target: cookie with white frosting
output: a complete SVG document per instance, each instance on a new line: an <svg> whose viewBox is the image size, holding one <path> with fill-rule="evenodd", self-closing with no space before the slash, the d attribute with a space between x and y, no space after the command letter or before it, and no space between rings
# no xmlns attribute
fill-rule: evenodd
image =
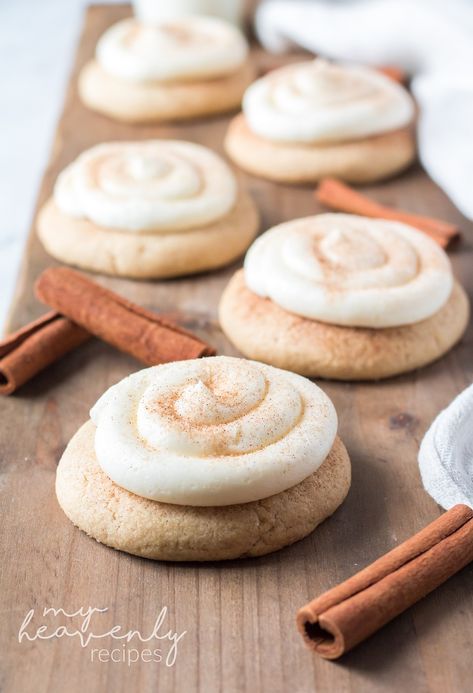
<svg viewBox="0 0 473 693"><path fill-rule="evenodd" d="M435 242L418 230L402 223L343 214L322 214L285 223L269 230L253 243L246 256L244 268L233 277L222 296L219 312L221 325L227 336L246 356L309 376L350 380L383 378L412 370L432 362L447 352L461 337L468 323L469 307L465 292L454 279L448 256Z"/></svg>
<svg viewBox="0 0 473 693"><path fill-rule="evenodd" d="M159 278L189 274L222 266L232 261L245 251L257 232L258 214L255 206L248 194L240 188L233 172L219 156L201 145L177 140L150 140L137 142L116 142L100 144L84 152L61 173L57 180L52 198L45 204L38 217L38 234L46 249L52 256L64 262L86 269L114 275L141 278Z"/></svg>
<svg viewBox="0 0 473 693"><path fill-rule="evenodd" d="M243 112L231 122L225 142L227 153L236 163L249 172L273 180L292 183L315 182L324 177L331 176L354 182L374 181L396 173L410 164L416 154L412 128L415 111L412 99L403 87L388 77L370 68L348 65L333 64L321 59L317 59L280 68L257 80L246 90L243 100Z"/></svg>
<svg viewBox="0 0 473 693"><path fill-rule="evenodd" d="M84 103L92 109L116 119L134 123L181 120L225 112L236 108L240 105L243 93L254 77L254 71L248 59L248 45L242 33L234 26L220 19L210 17L188 16L154 23L145 23L135 18L125 19L110 27L98 41L94 59L85 65L79 77L79 93Z"/></svg>
<svg viewBox="0 0 473 693"><path fill-rule="evenodd" d="M339 506L350 489L350 463L346 450L337 435L337 416L331 400L314 384L300 376L259 363L223 356L167 364L139 371L110 388L91 409L91 419L73 436L57 468L56 490L59 503L72 522L102 543L137 555L164 560L216 560L263 555L303 538Z"/></svg>

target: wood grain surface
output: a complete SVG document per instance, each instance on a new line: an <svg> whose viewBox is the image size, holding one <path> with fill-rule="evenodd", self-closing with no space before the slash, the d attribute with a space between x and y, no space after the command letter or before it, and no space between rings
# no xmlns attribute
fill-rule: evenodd
<svg viewBox="0 0 473 693"><path fill-rule="evenodd" d="M1 503L1 691L6 693L106 691L225 692L415 692L456 693L471 690L471 657L473 649L473 566L467 568L338 663L324 662L305 649L295 627L295 611L310 598L341 581L427 524L442 511L422 489L417 466L417 451L422 435L438 411L472 380L472 329L449 355L423 371L375 384L320 383L336 404L340 420L340 431L353 461L353 485L348 498L338 512L305 540L266 558L207 565L158 563L125 555L96 543L71 525L59 508L54 495L55 468L68 439L88 416L88 410L106 388L140 366L135 361L94 340L38 376L13 397L0 401ZM41 205L50 194L58 172L84 149L103 140L177 136L221 150L227 117L173 127L129 127L88 112L79 102L76 89L78 68L92 55L97 38L107 26L129 13L128 8L97 6L88 10L76 63L37 205ZM195 278L143 283L99 277L100 282L157 311L177 312L182 323L208 339L223 353L235 353L220 332L216 318L218 297L238 263L231 268ZM76 636L17 641L20 626L27 613L34 608L29 634L45 623L44 638L61 624L78 627L84 619L42 614L45 607L74 612L92 607L108 610L92 616L91 629L98 635L117 625L147 634L163 606L168 608L164 630L188 631L178 644L176 664L144 662L102 662L92 658L91 648L146 648L149 643L124 642L107 637L82 648ZM473 294L473 229L418 167L401 177L367 189L379 201L458 222L465 234L451 254L456 274ZM321 211L310 189L276 185L242 175L262 211L264 229L280 221ZM45 310L33 297L33 281L52 261L39 245L33 224L10 316L10 329L17 328ZM157 645L167 654L169 641ZM255 59L274 61L258 52Z"/></svg>

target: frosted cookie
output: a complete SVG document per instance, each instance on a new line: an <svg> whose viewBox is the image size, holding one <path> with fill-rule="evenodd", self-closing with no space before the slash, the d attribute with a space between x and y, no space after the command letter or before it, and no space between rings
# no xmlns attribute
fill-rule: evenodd
<svg viewBox="0 0 473 693"><path fill-rule="evenodd" d="M144 23L135 18L124 19L111 27L102 35L97 45L95 58L85 65L79 76L79 92L82 100L89 108L119 120L136 123L187 119L226 112L240 106L243 93L254 77L254 71L249 61L247 43L241 32L231 24L217 18L190 16L154 23Z"/></svg>
<svg viewBox="0 0 473 693"><path fill-rule="evenodd" d="M274 70L251 85L244 94L243 112L231 122L226 136L225 147L232 160L250 173L272 180L291 183L315 182L325 177L336 177L352 182L364 182L375 181L397 173L411 163L415 156L415 142L413 133L414 105L409 93L399 84L377 71L364 67L331 64L320 58Z"/></svg>
<svg viewBox="0 0 473 693"><path fill-rule="evenodd" d="M219 309L220 323L227 336L245 356L308 376L349 380L385 378L421 367L441 357L460 339L468 324L469 306L465 292L454 279L448 257L436 243L416 229L401 223L342 214L324 214L284 223L268 231L254 242L247 254L243 271L237 272L223 293Z"/></svg>
<svg viewBox="0 0 473 693"><path fill-rule="evenodd" d="M108 390L91 410L91 419L79 429L64 452L57 469L56 492L61 507L73 523L100 542L117 549L148 558L177 561L205 561L264 555L305 537L342 503L350 487L350 462L345 447L337 436L337 416L331 401L316 385L297 375L254 362L222 356L161 365L134 373Z"/></svg>
<svg viewBox="0 0 473 693"><path fill-rule="evenodd" d="M233 173L224 161L209 149L193 143L170 140L150 140L138 142L118 142L101 144L83 153L60 174L55 185L53 196L40 211L37 224L38 235L47 251L58 260L92 271L135 278L162 278L189 274L215 268L230 263L245 251L255 236L258 228L258 212L249 195L240 188Z"/></svg>

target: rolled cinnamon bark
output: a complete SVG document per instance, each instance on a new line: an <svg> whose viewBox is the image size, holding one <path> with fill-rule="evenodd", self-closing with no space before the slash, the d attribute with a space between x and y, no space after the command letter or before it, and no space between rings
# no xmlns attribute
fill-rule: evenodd
<svg viewBox="0 0 473 693"><path fill-rule="evenodd" d="M446 248L452 240L458 236L460 232L457 226L448 222L433 218L382 205L338 180L330 178L326 178L321 181L315 192L316 199L329 208L346 213L375 218L379 218L402 222L417 228L428 235L442 247Z"/></svg>
<svg viewBox="0 0 473 693"><path fill-rule="evenodd" d="M407 74L401 68L390 65L386 66L382 66L378 68L377 67L378 71L382 73L394 81L403 84L407 82Z"/></svg>
<svg viewBox="0 0 473 693"><path fill-rule="evenodd" d="M473 510L466 505L457 505L402 544L344 582L304 606L297 614L297 625L307 645L324 658L337 659L441 584L473 560Z"/></svg>
<svg viewBox="0 0 473 693"><path fill-rule="evenodd" d="M192 334L172 324L158 315L139 306L92 281L80 273L66 267L48 268L43 272L36 283L36 294L39 299L88 331L120 350L133 356L147 365L214 355L216 350Z"/></svg>
<svg viewBox="0 0 473 693"><path fill-rule="evenodd" d="M0 395L10 395L39 372L64 355L89 339L91 335L80 327L55 311L51 311L12 334L0 343Z"/></svg>

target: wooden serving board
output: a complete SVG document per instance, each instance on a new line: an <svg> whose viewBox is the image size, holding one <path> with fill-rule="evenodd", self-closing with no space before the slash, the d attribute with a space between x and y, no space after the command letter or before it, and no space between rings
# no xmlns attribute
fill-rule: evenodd
<svg viewBox="0 0 473 693"><path fill-rule="evenodd" d="M55 466L69 438L88 417L89 408L106 388L140 366L136 361L94 340L55 364L11 398L0 400L0 428L2 534L0 651L3 657L0 689L6 693L108 691L222 692L355 692L392 691L455 693L471 690L471 658L473 643L473 565L467 568L338 663L323 662L305 649L294 625L295 612L304 602L344 579L436 518L442 511L423 490L418 473L417 452L422 435L438 411L473 379L471 326L466 338L443 360L416 373L374 384L320 383L337 405L341 433L353 461L353 484L346 503L311 536L289 548L260 559L206 565L161 563L135 558L100 545L72 526L57 505L54 490ZM93 53L97 39L106 27L129 13L126 7L96 6L88 10L67 97L37 205L44 203L60 170L86 148L104 140L164 137L189 139L220 151L228 119L224 117L178 126L129 127L91 113L80 104L76 88L78 70ZM160 311L177 311L183 323L215 344L221 353L235 353L220 331L216 319L219 294L239 263L230 268L194 278L160 282L137 282L99 277L100 281L141 304ZM164 630L188 631L179 642L175 665L153 662L104 662L92 657L91 648L146 648L149 643L123 643L108 637L82 648L76 636L18 641L19 628L27 613L34 608L29 634L45 623L44 638L62 623L76 629L84 619L42 614L48 606L71 613L91 607L109 610L92 616L91 629L97 635L117 625L147 635L163 606L168 609ZM368 189L380 201L460 223L464 237L451 254L457 276L473 294L473 229L418 167L398 178ZM275 185L241 174L262 211L263 227L320 211L310 188ZM45 310L33 297L33 283L42 270L53 263L39 244L33 224L11 312L9 329L17 328ZM171 644L165 640L160 645L165 659ZM268 60L260 51L257 60Z"/></svg>

